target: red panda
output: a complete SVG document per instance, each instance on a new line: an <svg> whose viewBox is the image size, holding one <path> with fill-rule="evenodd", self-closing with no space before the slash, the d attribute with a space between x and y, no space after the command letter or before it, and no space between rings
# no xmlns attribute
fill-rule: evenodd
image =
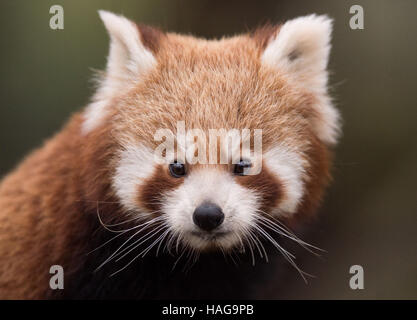
<svg viewBox="0 0 417 320"><path fill-rule="evenodd" d="M291 254L282 245L285 238L307 245L286 229L314 215L330 177L331 149L338 139L339 116L329 97L327 67L330 48L332 21L326 16L311 15L294 19L280 25L260 28L251 33L217 40L207 40L161 31L155 28L134 23L121 16L100 10L100 16L110 36L110 48L107 65L91 103L81 112L74 115L61 131L28 157L0 183L0 299L108 298L231 298L254 297L253 285L262 277L270 277L275 268L264 269L266 264L256 264L255 260L281 253L292 264ZM243 157L232 163L190 163L165 150L166 163L156 161L155 152L162 142L154 137L159 128L178 134L178 123L183 123L185 129L208 133L211 129L262 130L261 154L251 162ZM51 265L61 265L64 271L64 290L52 290L49 284ZM226 257L234 255L241 261L231 266ZM174 143L177 148L189 148L176 138ZM254 167L262 168L255 174L250 174Z"/></svg>

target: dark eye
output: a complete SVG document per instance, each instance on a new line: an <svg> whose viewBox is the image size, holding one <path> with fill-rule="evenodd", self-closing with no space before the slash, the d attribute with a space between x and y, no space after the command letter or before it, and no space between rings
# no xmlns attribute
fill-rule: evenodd
<svg viewBox="0 0 417 320"><path fill-rule="evenodd" d="M176 161L175 161L169 165L169 169L170 173L173 177L179 178L185 175L186 173L185 165Z"/></svg>
<svg viewBox="0 0 417 320"><path fill-rule="evenodd" d="M240 163L235 164L234 169L234 174L237 175L243 175L245 174L244 171L245 168L249 168L252 167L251 161L242 159L238 162Z"/></svg>

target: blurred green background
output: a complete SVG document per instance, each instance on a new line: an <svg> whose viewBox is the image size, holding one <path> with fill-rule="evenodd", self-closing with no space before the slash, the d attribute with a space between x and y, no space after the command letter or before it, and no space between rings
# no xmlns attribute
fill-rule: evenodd
<svg viewBox="0 0 417 320"><path fill-rule="evenodd" d="M52 1L2 0L0 4L0 98L0 176L4 176L31 150L60 128L72 113L85 106L92 93L91 69L104 69L109 40L97 13L98 9L110 10L141 22L159 26L163 29L212 38L244 32L267 21L278 22L309 13L327 14L335 19L333 49L330 61L332 92L344 119L343 135L337 149L334 170L334 182L327 195L312 242L329 251L320 259L310 255L303 260L304 270L317 276L306 285L298 277L277 298L349 299L392 298L417 298L417 169L417 109L416 88L417 66L416 17L417 2L412 0L392 1L381 0L367 1L296 1L292 0L246 1L189 0L177 1L148 0L134 1L84 1L80 0ZM349 7L355 4L363 5L365 13L365 30L351 30L349 26ZM353 291L349 287L349 267L356 264L362 265L365 272L365 289ZM57 3L64 7L65 30L51 30L49 26L49 7Z"/></svg>

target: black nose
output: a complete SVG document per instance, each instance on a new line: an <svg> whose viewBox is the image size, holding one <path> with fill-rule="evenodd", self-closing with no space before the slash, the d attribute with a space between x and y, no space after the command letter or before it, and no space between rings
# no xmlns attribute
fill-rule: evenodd
<svg viewBox="0 0 417 320"><path fill-rule="evenodd" d="M209 202L205 202L196 208L193 215L193 219L194 223L202 229L206 231L210 231L221 225L224 219L224 215L220 207L215 204Z"/></svg>

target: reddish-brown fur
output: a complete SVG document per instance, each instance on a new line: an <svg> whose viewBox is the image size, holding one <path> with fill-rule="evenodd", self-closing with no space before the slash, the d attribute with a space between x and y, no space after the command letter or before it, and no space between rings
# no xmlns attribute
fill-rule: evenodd
<svg viewBox="0 0 417 320"><path fill-rule="evenodd" d="M158 52L160 46L160 42L165 36L165 34L161 31L159 29L142 24L138 24L137 26L140 32L141 40L145 47L149 49L155 54Z"/></svg>
<svg viewBox="0 0 417 320"><path fill-rule="evenodd" d="M279 26L269 24L265 24L265 25L256 29L251 35L252 39L256 40L255 41L261 49L265 49L270 39L276 35L279 31Z"/></svg>
<svg viewBox="0 0 417 320"><path fill-rule="evenodd" d="M213 42L174 34L167 35L147 27L140 27L144 44L155 54L158 64L155 70L150 72L141 83L123 97L115 97L111 112L102 125L86 135L81 134L82 114L75 115L63 130L30 156L2 181L0 188L0 298L46 298L49 291L50 265L61 264L65 269L86 254L91 230L100 226L92 227L98 205L104 221L118 221L124 214L111 187L111 179L114 171L119 138L130 137L154 147L153 133L160 127L176 130L176 121L185 119L187 128L263 128L263 149L267 151L276 141L289 138L305 152L309 165L306 192L295 218L311 216L317 207L329 177L329 159L327 147L312 133L310 121L313 100L308 93L287 84L285 76L262 66L259 57L268 40L278 29L272 27L256 32L253 37L245 35ZM239 184L263 193L263 211L277 205L284 187L265 167L260 175L236 178ZM183 180L171 178L165 168L159 168L140 191L138 201L152 211L160 209L156 203L161 192L175 188Z"/></svg>
<svg viewBox="0 0 417 320"><path fill-rule="evenodd" d="M139 202L147 209L151 212L157 212L161 210L162 202L162 197L165 192L168 192L174 189L183 183L184 178L175 178L170 175L167 166L159 165L154 172L154 174L140 187L138 191L139 197Z"/></svg>
<svg viewBox="0 0 417 320"><path fill-rule="evenodd" d="M14 172L4 179L0 186L0 254L1 258L0 269L0 298L44 298L49 288L49 267L55 264L67 266L72 258L85 246L89 235L84 233L86 212L97 204L87 201L111 199L111 192L109 187L107 159L112 152L106 130L98 130L87 137L81 137L80 130L81 117L77 114L64 129L64 130L25 160Z"/></svg>

